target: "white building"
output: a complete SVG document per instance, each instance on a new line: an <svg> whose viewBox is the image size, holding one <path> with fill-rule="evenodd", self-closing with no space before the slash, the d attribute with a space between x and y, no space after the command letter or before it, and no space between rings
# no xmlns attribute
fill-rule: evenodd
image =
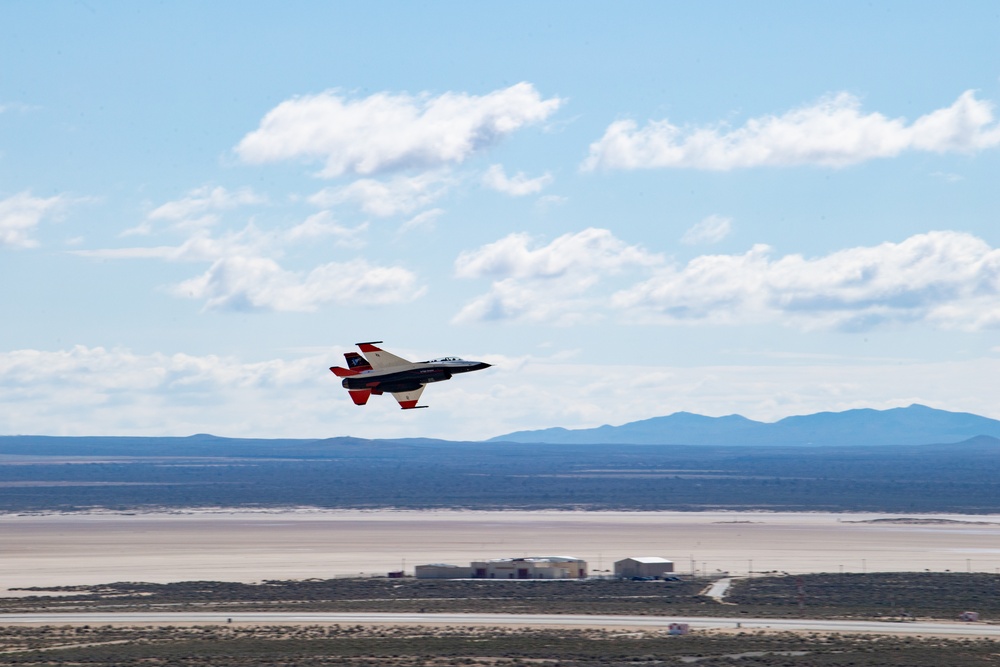
<svg viewBox="0 0 1000 667"><path fill-rule="evenodd" d="M646 556L648 557L632 557L614 562L614 575L624 578L639 577L659 577L674 571L674 565L672 561L659 557Z"/></svg>
<svg viewBox="0 0 1000 667"><path fill-rule="evenodd" d="M587 574L587 564L584 560L573 557L532 557L495 559L472 562L472 577L491 579L568 579L585 578Z"/></svg>

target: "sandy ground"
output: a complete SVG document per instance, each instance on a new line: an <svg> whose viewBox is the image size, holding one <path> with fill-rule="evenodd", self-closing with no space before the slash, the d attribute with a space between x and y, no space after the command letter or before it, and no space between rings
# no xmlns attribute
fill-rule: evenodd
<svg viewBox="0 0 1000 667"><path fill-rule="evenodd" d="M340 511L304 510L249 512L217 510L142 514L0 515L0 590L17 587L107 583L118 581L168 582L190 580L254 581L373 574L403 569L412 574L413 565L442 562L464 564L477 559L539 555L574 555L588 560L591 570L612 570L614 561L625 557L657 555L675 560L676 570L682 573L727 571L735 575L776 570L787 572L957 571L1000 572L1000 515L974 516L935 515L956 523L856 523L874 519L901 518L883 514L772 513L760 512L610 512Z"/></svg>

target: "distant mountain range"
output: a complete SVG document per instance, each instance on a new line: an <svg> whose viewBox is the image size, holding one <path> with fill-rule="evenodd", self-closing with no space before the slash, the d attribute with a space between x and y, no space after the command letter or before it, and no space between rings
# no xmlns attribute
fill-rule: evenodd
<svg viewBox="0 0 1000 667"><path fill-rule="evenodd" d="M0 435L0 460L5 456L134 456L138 457L223 456L327 458L332 455L353 458L377 457L405 450L442 448L503 443L585 445L605 444L646 445L797 447L901 446L905 445L1000 444L1000 421L968 413L951 412L914 404L908 407L885 410L861 409L788 417L773 423L759 422L737 415L711 417L684 412L613 426L574 430L559 428L514 432L477 443L421 438L397 438L389 440L370 440L345 436L328 438L229 438L200 434L184 437L76 436Z"/></svg>
<svg viewBox="0 0 1000 667"><path fill-rule="evenodd" d="M684 412L615 426L605 425L597 428L572 430L560 428L515 432L491 438L491 442L574 444L654 444L764 446L819 446L948 444L962 442L978 436L1000 437L1000 421L968 413L950 412L915 404L908 407L885 410L861 409L788 417L773 423L758 422L738 415L710 417Z"/></svg>

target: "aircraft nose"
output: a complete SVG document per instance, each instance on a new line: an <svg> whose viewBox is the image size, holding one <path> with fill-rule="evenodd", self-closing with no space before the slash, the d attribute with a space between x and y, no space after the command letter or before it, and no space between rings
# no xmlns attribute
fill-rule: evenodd
<svg viewBox="0 0 1000 667"><path fill-rule="evenodd" d="M492 366L493 365L483 362L477 362L472 368L471 370L480 370L488 368Z"/></svg>

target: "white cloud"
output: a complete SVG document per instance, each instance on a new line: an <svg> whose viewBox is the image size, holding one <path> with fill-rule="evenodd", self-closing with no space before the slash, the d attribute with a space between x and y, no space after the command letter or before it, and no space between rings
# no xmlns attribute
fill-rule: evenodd
<svg viewBox="0 0 1000 667"><path fill-rule="evenodd" d="M205 432L227 435L279 436L283 433L324 434L323 422L339 410L332 398L338 387L326 378L327 355L291 360L274 359L256 363L242 362L234 358L180 354L138 354L126 349L77 346L69 349L52 351L26 349L0 352L0 432L63 435L184 435Z"/></svg>
<svg viewBox="0 0 1000 667"><path fill-rule="evenodd" d="M483 178L483 184L492 189L513 196L521 196L538 193L552 181L552 177L548 172L533 179L529 178L523 172L519 172L512 177L507 176L502 165L494 164L488 169Z"/></svg>
<svg viewBox="0 0 1000 667"><path fill-rule="evenodd" d="M155 208L148 214L147 220L136 227L128 230L122 235L147 234L153 230L150 221L167 221L181 228L203 228L215 224L218 220L217 212L248 205L264 203L266 199L246 187L232 192L221 186L212 187L204 186L195 189L183 198L165 203Z"/></svg>
<svg viewBox="0 0 1000 667"><path fill-rule="evenodd" d="M420 213L403 223L398 230L400 234L418 230L423 230L428 231L434 228L436 219L445 212L443 209L435 208Z"/></svg>
<svg viewBox="0 0 1000 667"><path fill-rule="evenodd" d="M770 247L758 245L744 255L704 255L681 267L662 267L648 280L614 295L614 305L639 317L670 324L687 323L740 324L759 322L778 322L810 329L864 330L882 325L921 322L943 328L975 330L1000 327L1000 250L990 248L984 241L967 233L944 231L916 235L902 242L847 249L814 260L792 254L772 260Z"/></svg>
<svg viewBox="0 0 1000 667"><path fill-rule="evenodd" d="M204 300L206 310L259 310L293 312L313 312L322 304L359 305L381 305L411 301L424 293L425 289L417 285L417 276L404 268L373 265L361 259L340 263L334 262L321 265L307 272L294 272L283 269L276 261L264 257L230 256L216 261L204 274L180 283L171 291L178 296Z"/></svg>
<svg viewBox="0 0 1000 667"><path fill-rule="evenodd" d="M605 229L588 228L580 232L560 236L547 245L533 250L528 247L534 239L526 233L515 233L472 252L463 252L456 261L456 274L462 278L506 277L536 279L558 278L574 273L613 272L629 266L657 264L661 259L637 246L629 246Z"/></svg>
<svg viewBox="0 0 1000 667"><path fill-rule="evenodd" d="M9 103L0 103L0 113L13 112L17 112L26 113L40 110L42 107L35 105L30 105L19 102L11 102Z"/></svg>
<svg viewBox="0 0 1000 667"><path fill-rule="evenodd" d="M949 172L935 171L930 175L939 179L949 183L955 183L963 180L963 177L959 174Z"/></svg>
<svg viewBox="0 0 1000 667"><path fill-rule="evenodd" d="M324 162L320 176L332 178L351 172L364 175L402 168L430 168L461 163L472 154L488 147L521 127L543 121L558 109L562 101L558 98L543 99L530 83L523 82L480 96L450 92L438 96L379 93L360 99L350 99L335 91L297 97L284 101L265 115L258 129L246 135L234 149L244 161L257 164L293 159Z"/></svg>
<svg viewBox="0 0 1000 667"><path fill-rule="evenodd" d="M648 364L559 362L541 359L514 360L484 359L495 365L488 377L489 393L484 399L493 410L481 409L482 417L475 420L481 431L496 434L517 430L561 426L567 428L591 428L606 424L618 424L683 411L714 416L737 414L768 422L795 415L863 408L886 409L918 403L942 409L999 417L1000 384L992 380L1000 369L1000 359L990 358L938 363L863 358L842 359L835 363L791 363L702 366L661 366Z"/></svg>
<svg viewBox="0 0 1000 667"><path fill-rule="evenodd" d="M360 179L341 187L327 187L309 197L308 201L316 206L329 207L347 203L353 203L359 206L365 213L379 217L389 217L402 214L409 214L420 208L427 206L445 195L456 181L445 171L432 171L410 177L398 176L385 181L370 179Z"/></svg>
<svg viewBox="0 0 1000 667"><path fill-rule="evenodd" d="M514 358L462 350L463 356L494 364L493 369L429 388L423 396L432 409L401 414L391 397L373 398L363 410L354 405L326 367L341 360L346 347L292 359L272 358L252 363L228 356L157 353L141 354L126 349L76 346L65 350L0 350L0 433L68 435L186 435L204 433L235 437L328 437L335 434L362 437L406 437L416 432L429 437L483 439L520 429L558 426L577 428L622 423L683 410L715 416L737 413L769 422L790 415L865 407L883 409L919 403L939 408L998 417L1000 358L986 358L936 363L875 359L844 360L836 364L812 363L717 366L664 366L585 363L553 358Z"/></svg>
<svg viewBox="0 0 1000 667"><path fill-rule="evenodd" d="M360 247L364 245L361 235L367 231L368 223L364 222L354 227L346 227L336 222L329 211L321 211L310 216L306 220L285 232L284 237L291 242L307 241L324 237L332 237L336 245L344 247Z"/></svg>
<svg viewBox="0 0 1000 667"><path fill-rule="evenodd" d="M918 118L909 125L901 118L891 119L877 112L862 114L860 99L848 93L839 93L812 105L789 111L782 115L749 119L743 127L731 130L725 126L682 128L667 120L651 121L641 128L632 120L616 121L609 126L601 139L590 146L590 155L581 167L585 170L671 167L722 170L760 166L816 165L830 167L841 167L877 158L894 157L907 150L970 153L1000 145L1000 127L995 120L992 102L975 99L974 91L966 91L950 107L939 109Z"/></svg>
<svg viewBox="0 0 1000 667"><path fill-rule="evenodd" d="M631 268L658 265L663 258L617 239L609 230L590 228L574 234L565 234L543 247L532 249L533 238L526 234L513 234L473 251L462 252L456 261L456 275L464 279L494 278L491 290L465 306L454 319L455 323L491 320L555 321L562 324L569 324L587 318L592 305L584 295L605 277Z"/></svg>
<svg viewBox="0 0 1000 667"><path fill-rule="evenodd" d="M322 236L333 236L337 245L356 245L367 225L347 229L334 222L328 212L321 212L289 230L264 233L251 224L241 230L214 237L204 230L198 230L179 246L139 247L73 251L77 255L102 259L156 259L179 262L210 262L211 266L203 273L173 286L167 291L175 296L205 300L205 310L251 310L297 312L310 312L325 304L380 305L410 301L422 295L426 289L417 284L417 275L404 268L371 264L362 259L322 264L309 270L297 271L285 269L271 255L279 253L284 245Z"/></svg>
<svg viewBox="0 0 1000 667"><path fill-rule="evenodd" d="M224 257L238 255L258 255L276 247L285 235L263 233L252 224L248 224L242 230L227 232L217 237L211 235L207 230L201 229L194 230L184 242L176 246L132 247L72 251L76 255L98 259L158 259L181 262L210 262Z"/></svg>
<svg viewBox="0 0 1000 667"><path fill-rule="evenodd" d="M536 204L540 209L545 210L564 205L569 201L568 197L557 195L546 195L541 197L537 200Z"/></svg>
<svg viewBox="0 0 1000 667"><path fill-rule="evenodd" d="M710 215L688 229L682 237L681 242L689 245L718 243L730 234L732 226L732 218L715 215Z"/></svg>
<svg viewBox="0 0 1000 667"><path fill-rule="evenodd" d="M532 237L516 233L476 250L462 253L455 262L457 277L493 280L490 290L467 304L452 321L459 323L493 320L514 320L567 324L600 318L616 310L635 321L668 324L734 325L776 323L807 329L861 330L918 323L944 329L976 330L1000 328L1000 251L968 233L945 231L916 235L901 242L846 249L816 259L794 254L775 258L770 247L758 244L742 255L702 255L681 266L666 265L662 256L625 244L606 230L592 229L562 236L546 246L531 249ZM608 295L608 277L628 269L652 271L652 277Z"/></svg>
<svg viewBox="0 0 1000 667"><path fill-rule="evenodd" d="M31 235L44 218L58 215L71 202L64 194L46 198L34 197L26 190L0 201L0 247L5 246L20 248L36 247L38 243Z"/></svg>

